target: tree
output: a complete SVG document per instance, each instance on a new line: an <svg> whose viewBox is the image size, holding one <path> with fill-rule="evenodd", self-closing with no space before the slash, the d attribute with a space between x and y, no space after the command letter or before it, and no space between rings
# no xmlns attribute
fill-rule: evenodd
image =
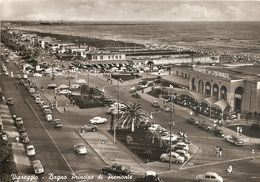
<svg viewBox="0 0 260 182"><path fill-rule="evenodd" d="M142 106L138 103L136 103L132 104L126 105L126 107L125 111L119 119L118 122L118 126L119 124L123 127L122 128L126 127L131 128L131 131L134 132L136 126L139 127L140 123L146 118L148 117L148 114L144 111Z"/></svg>

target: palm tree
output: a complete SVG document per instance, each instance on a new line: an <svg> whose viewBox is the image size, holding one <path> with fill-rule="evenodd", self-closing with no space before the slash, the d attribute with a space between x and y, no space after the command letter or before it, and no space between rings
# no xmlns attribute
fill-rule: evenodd
<svg viewBox="0 0 260 182"><path fill-rule="evenodd" d="M130 128L131 126L131 131L134 132L136 126L138 127L143 120L148 117L148 114L144 111L142 106L138 103L134 103L134 104L125 105L127 106L124 113L122 115L119 119L117 125L121 125L123 129L125 127L126 127Z"/></svg>

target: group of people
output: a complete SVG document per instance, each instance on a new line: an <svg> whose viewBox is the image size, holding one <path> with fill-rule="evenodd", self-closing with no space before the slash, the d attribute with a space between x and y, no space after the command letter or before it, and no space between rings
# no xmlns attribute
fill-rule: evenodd
<svg viewBox="0 0 260 182"><path fill-rule="evenodd" d="M217 146L216 149L216 155L217 157L221 157L223 153L223 149L222 146Z"/></svg>
<svg viewBox="0 0 260 182"><path fill-rule="evenodd" d="M178 136L182 138L187 138L187 133L188 132L181 130L178 132Z"/></svg>

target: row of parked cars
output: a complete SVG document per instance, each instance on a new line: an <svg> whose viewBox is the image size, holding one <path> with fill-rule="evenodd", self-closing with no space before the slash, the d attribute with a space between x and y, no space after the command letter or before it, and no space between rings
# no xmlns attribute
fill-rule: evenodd
<svg viewBox="0 0 260 182"><path fill-rule="evenodd" d="M232 144L236 146L240 146L244 145L244 142L242 138L238 136L230 135L225 135L223 130L218 127L217 125L213 126L208 124L207 123L202 121L202 122L197 120L196 118L191 118L187 119L187 122L194 125L198 126L198 128L200 128L211 133L216 136L222 138L227 142Z"/></svg>
<svg viewBox="0 0 260 182"><path fill-rule="evenodd" d="M164 162L169 162L171 159L171 162L178 163L183 163L191 157L190 153L189 153L191 141L186 137L177 135L164 128L158 124L150 122L149 120L145 121L141 124L141 128L146 129L147 129L151 137L161 142L162 147L166 148L166 151L160 156L160 160Z"/></svg>

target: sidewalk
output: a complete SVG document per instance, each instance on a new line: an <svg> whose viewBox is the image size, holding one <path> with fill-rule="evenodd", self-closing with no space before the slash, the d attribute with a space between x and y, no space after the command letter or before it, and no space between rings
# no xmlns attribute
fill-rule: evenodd
<svg viewBox="0 0 260 182"><path fill-rule="evenodd" d="M16 143L15 138L20 135L19 134L14 124L14 122L10 113L8 106L4 105L0 105L0 111L1 117L3 121L4 129L7 133L9 140L12 145L12 147L14 158L14 162L16 163L16 167L20 176L27 176L28 178L34 176L33 172L32 174L32 169L30 161L27 155L23 144L19 142L20 143ZM24 182L29 180L26 179L21 179L17 181L20 182ZM37 182L37 177L35 177L36 178L29 181Z"/></svg>
<svg viewBox="0 0 260 182"><path fill-rule="evenodd" d="M190 109L174 104L175 112L177 115L181 115L183 117L187 119L191 117L189 111L190 113ZM153 97L153 96L146 94L152 89L150 88L146 88L143 93L139 91L139 93L143 99L148 100L146 101L152 102L155 100L157 100L158 101L161 106L162 104L163 106L164 102L162 99ZM251 144L260 144L260 138L256 138L248 137L244 135L241 136L241 138L246 142L244 143ZM214 122L214 119L206 117L200 115L195 117L200 121L204 121L202 120L206 119L206 123L212 126L213 126ZM223 126L219 127L219 128L223 130L225 135L232 135L236 136L237 134L236 132Z"/></svg>

